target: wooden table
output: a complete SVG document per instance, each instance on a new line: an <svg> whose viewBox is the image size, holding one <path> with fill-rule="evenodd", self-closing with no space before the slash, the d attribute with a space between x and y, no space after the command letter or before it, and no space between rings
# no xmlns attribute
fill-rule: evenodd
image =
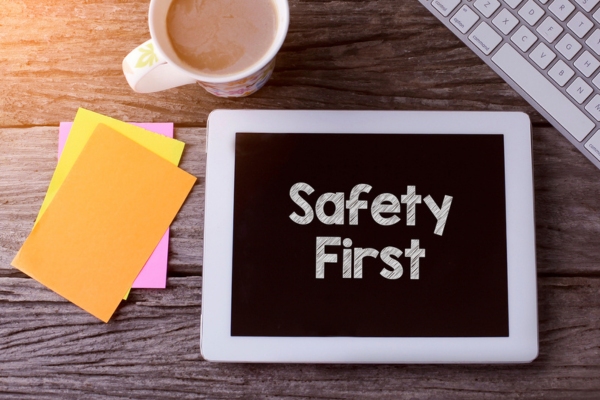
<svg viewBox="0 0 600 400"><path fill-rule="evenodd" d="M38 396L52 398L259 398L414 399L437 398L600 398L600 172L415 0L321 0L290 0L292 22L272 79L258 94L242 99L219 99L193 85L155 94L139 95L130 90L121 72L121 60L132 49L149 37L146 19L148 0L0 0L0 399ZM534 122L534 147L539 306L540 356L528 365L260 365L207 363L201 358L199 350L201 300L206 118L215 108L290 109L463 110L525 110ZM128 121L174 121L176 137L188 143L181 166L200 179L172 226L167 290L133 290L130 299L122 304L109 324L102 323L10 266L10 262L30 231L55 166L58 122L72 120L79 106Z"/></svg>

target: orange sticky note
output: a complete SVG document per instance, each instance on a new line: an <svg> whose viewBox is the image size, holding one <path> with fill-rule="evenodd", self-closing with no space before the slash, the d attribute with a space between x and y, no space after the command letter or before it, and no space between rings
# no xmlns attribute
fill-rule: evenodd
<svg viewBox="0 0 600 400"><path fill-rule="evenodd" d="M188 195L196 178L114 130L100 123L93 133L46 211L35 226L12 263L17 268L103 321L109 320Z"/></svg>

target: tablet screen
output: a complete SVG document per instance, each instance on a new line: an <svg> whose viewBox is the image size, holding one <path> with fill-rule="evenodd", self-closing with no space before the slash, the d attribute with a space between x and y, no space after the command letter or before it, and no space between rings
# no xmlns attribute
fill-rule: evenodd
<svg viewBox="0 0 600 400"><path fill-rule="evenodd" d="M282 336L305 337L340 336L369 337L505 337L509 335L508 312L506 219L503 135L466 134L311 134L237 133L235 149L234 214L233 238L231 336Z"/></svg>

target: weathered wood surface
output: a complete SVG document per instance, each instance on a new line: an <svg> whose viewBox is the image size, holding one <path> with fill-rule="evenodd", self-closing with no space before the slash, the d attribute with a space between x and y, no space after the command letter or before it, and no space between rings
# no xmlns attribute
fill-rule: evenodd
<svg viewBox="0 0 600 400"><path fill-rule="evenodd" d="M246 99L226 100L213 97L193 85L157 94L133 95L122 76L121 61L128 52L149 38L146 18L148 0L92 0L72 2L57 0L2 0L0 10L0 110L0 126L51 125L72 118L76 108L81 106L100 111L121 119L156 120L163 119L191 126L205 123L208 112L216 108L405 109L527 110L534 113L527 104L415 0L358 0L322 1L292 0L289 33L277 60L277 68L269 84L256 95Z"/></svg>
<svg viewBox="0 0 600 400"><path fill-rule="evenodd" d="M20 399L32 393L51 398L92 398L106 396L152 399L206 398L213 399L294 398L337 399L434 399L539 398L562 399L580 398L597 399L600 388L598 357L600 317L599 279L577 278L546 278L540 280L540 320L541 352L537 361L531 364L490 366L472 365L433 366L429 365L295 365L215 364L202 361L199 352L199 322L201 277L169 278L169 289L165 291L133 290L132 298L121 306L109 324L101 323L30 279L0 277L0 301L3 319L0 328L0 389L3 398Z"/></svg>
<svg viewBox="0 0 600 400"><path fill-rule="evenodd" d="M290 0L292 22L273 77L264 89L247 99L217 99L194 86L149 95L132 94L120 71L121 59L149 36L146 24L147 0L92 0L77 2L53 0L0 0L0 398L120 398L367 398L371 399L486 398L600 398L600 173L529 106L414 0L326 1ZM214 108L238 108L526 110L535 122L534 149L540 330L540 356L533 364L516 366L260 365L212 364L203 361L199 353L205 156L204 149L206 117ZM173 225L169 261L169 288L160 291L134 290L109 324L103 324L11 267L10 262L31 229L56 162L58 122L72 119L79 105L128 121L176 121L176 137L188 143L181 166L200 178Z"/></svg>

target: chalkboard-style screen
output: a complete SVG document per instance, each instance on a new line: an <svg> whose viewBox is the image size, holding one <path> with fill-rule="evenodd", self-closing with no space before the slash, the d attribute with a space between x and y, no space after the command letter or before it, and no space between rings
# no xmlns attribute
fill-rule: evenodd
<svg viewBox="0 0 600 400"><path fill-rule="evenodd" d="M508 313L504 163L503 135L331 134L291 134L237 133L235 165L231 336L283 336L426 337L507 337L509 332Z"/></svg>

